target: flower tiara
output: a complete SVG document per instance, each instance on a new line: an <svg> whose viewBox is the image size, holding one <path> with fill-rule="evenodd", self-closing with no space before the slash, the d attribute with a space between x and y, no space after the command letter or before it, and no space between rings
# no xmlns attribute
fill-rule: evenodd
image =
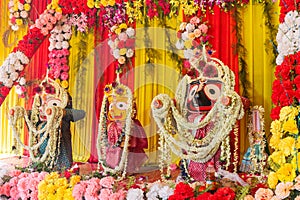
<svg viewBox="0 0 300 200"><path fill-rule="evenodd" d="M114 82L105 86L104 91L104 93L106 97L113 96L127 96L127 86L124 85L116 81L117 82Z"/></svg>

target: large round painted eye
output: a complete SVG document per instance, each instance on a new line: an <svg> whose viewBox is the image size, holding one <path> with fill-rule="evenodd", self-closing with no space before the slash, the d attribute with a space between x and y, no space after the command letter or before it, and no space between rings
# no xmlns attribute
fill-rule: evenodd
<svg viewBox="0 0 300 200"><path fill-rule="evenodd" d="M198 89L199 85L196 85L192 86L189 93L188 98L189 101L192 101Z"/></svg>
<svg viewBox="0 0 300 200"><path fill-rule="evenodd" d="M209 99L214 100L218 99L218 98L221 94L221 88L214 84L207 84L204 89L205 94L206 94Z"/></svg>
<svg viewBox="0 0 300 200"><path fill-rule="evenodd" d="M124 110L128 108L127 103L123 102L117 102L116 107L121 110Z"/></svg>
<svg viewBox="0 0 300 200"><path fill-rule="evenodd" d="M48 107L52 106L56 106L60 107L61 105L61 101L62 100L58 99L52 98L54 99L50 99L47 101L47 105Z"/></svg>

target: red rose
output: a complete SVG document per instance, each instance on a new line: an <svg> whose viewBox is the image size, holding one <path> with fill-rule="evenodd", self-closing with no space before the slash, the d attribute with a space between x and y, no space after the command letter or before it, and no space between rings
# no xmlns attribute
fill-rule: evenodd
<svg viewBox="0 0 300 200"><path fill-rule="evenodd" d="M135 39L129 38L126 40L125 46L129 48L131 48L135 46Z"/></svg>
<svg viewBox="0 0 300 200"><path fill-rule="evenodd" d="M184 198L184 199L193 197L194 196L194 192L192 187L188 184L187 183L179 182L176 186L174 192L175 195L180 197Z"/></svg>
<svg viewBox="0 0 300 200"><path fill-rule="evenodd" d="M0 94L4 97L5 97L9 94L10 88L9 88L5 86L1 86L0 89Z"/></svg>
<svg viewBox="0 0 300 200"><path fill-rule="evenodd" d="M125 47L125 42L123 41L119 41L117 46L118 46L119 49L121 49Z"/></svg>
<svg viewBox="0 0 300 200"><path fill-rule="evenodd" d="M235 198L235 193L232 189L228 187L223 187L225 188L219 188L214 195L217 198L215 199L230 200L234 200Z"/></svg>
<svg viewBox="0 0 300 200"><path fill-rule="evenodd" d="M71 176L71 173L67 170L65 171L64 172L64 178L65 176L68 180Z"/></svg>

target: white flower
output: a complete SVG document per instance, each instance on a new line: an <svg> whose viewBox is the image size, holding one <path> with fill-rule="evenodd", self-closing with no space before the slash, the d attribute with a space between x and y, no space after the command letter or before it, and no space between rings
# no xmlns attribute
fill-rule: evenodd
<svg viewBox="0 0 300 200"><path fill-rule="evenodd" d="M13 31L17 31L19 28L20 27L16 24L15 24L11 26L11 28Z"/></svg>
<svg viewBox="0 0 300 200"><path fill-rule="evenodd" d="M72 33L64 33L63 36L66 40L69 40L71 37Z"/></svg>
<svg viewBox="0 0 300 200"><path fill-rule="evenodd" d="M62 47L62 42L56 42L55 47L57 49L61 49Z"/></svg>
<svg viewBox="0 0 300 200"><path fill-rule="evenodd" d="M184 58L189 59L193 57L194 55L194 53L192 49L188 49L183 51L184 54Z"/></svg>
<svg viewBox="0 0 300 200"><path fill-rule="evenodd" d="M17 51L16 54L17 58L21 61L22 64L28 64L29 62L29 60L27 56L23 53L19 51Z"/></svg>
<svg viewBox="0 0 300 200"><path fill-rule="evenodd" d="M186 29L189 33L194 31L195 27L193 24L188 23L186 26Z"/></svg>
<svg viewBox="0 0 300 200"><path fill-rule="evenodd" d="M7 66L3 66L5 71L7 71L5 72L9 74L15 72L15 70L14 65L5 65Z"/></svg>
<svg viewBox="0 0 300 200"><path fill-rule="evenodd" d="M63 41L64 40L64 36L61 34L57 34L55 37L56 40L59 41Z"/></svg>
<svg viewBox="0 0 300 200"><path fill-rule="evenodd" d="M281 199L284 199L290 195L290 191L291 191L293 187L293 183L292 182L288 182L284 183L285 182L280 182L276 187L275 192L276 196Z"/></svg>
<svg viewBox="0 0 300 200"><path fill-rule="evenodd" d="M159 195L163 200L167 200L169 197L169 196L173 195L174 191L175 190L171 188L167 185L165 186L163 186L159 191Z"/></svg>
<svg viewBox="0 0 300 200"><path fill-rule="evenodd" d="M115 49L116 47L115 43L110 39L108 40L108 44L111 49Z"/></svg>
<svg viewBox="0 0 300 200"><path fill-rule="evenodd" d="M27 11L22 11L21 10L20 15L22 18L27 18L28 16L28 15Z"/></svg>
<svg viewBox="0 0 300 200"><path fill-rule="evenodd" d="M185 41L189 39L188 34L188 32L186 31L182 33L181 38Z"/></svg>
<svg viewBox="0 0 300 200"><path fill-rule="evenodd" d="M126 33L128 36L129 37L133 37L135 33L135 30L133 28L129 27L128 29L127 27Z"/></svg>
<svg viewBox="0 0 300 200"><path fill-rule="evenodd" d="M119 50L120 49L114 49L112 53L112 54L116 60L117 59L120 57Z"/></svg>
<svg viewBox="0 0 300 200"><path fill-rule="evenodd" d="M13 81L11 79L7 79L3 81L4 86L11 88L13 84Z"/></svg>
<svg viewBox="0 0 300 200"><path fill-rule="evenodd" d="M126 57L130 58L134 55L134 51L131 49L127 49L126 56Z"/></svg>
<svg viewBox="0 0 300 200"><path fill-rule="evenodd" d="M71 28L71 26L67 24L64 24L62 27L63 32L69 32L69 31Z"/></svg>
<svg viewBox="0 0 300 200"><path fill-rule="evenodd" d="M21 77L18 82L19 82L20 85L25 85L26 83L26 79L23 77Z"/></svg>
<svg viewBox="0 0 300 200"><path fill-rule="evenodd" d="M175 45L177 49L183 49L184 47L184 41L182 40L178 40Z"/></svg>
<svg viewBox="0 0 300 200"><path fill-rule="evenodd" d="M69 42L67 41L63 41L62 44L62 48L64 49L68 49L69 47Z"/></svg>
<svg viewBox="0 0 300 200"><path fill-rule="evenodd" d="M118 36L119 40L122 41L126 41L128 38L127 34L125 32L121 32Z"/></svg>
<svg viewBox="0 0 300 200"><path fill-rule="evenodd" d="M128 190L126 199L129 200L143 200L143 192L142 190L137 188L135 189L132 188Z"/></svg>
<svg viewBox="0 0 300 200"><path fill-rule="evenodd" d="M24 10L24 5L22 3L18 2L18 9L20 10Z"/></svg>
<svg viewBox="0 0 300 200"><path fill-rule="evenodd" d="M16 72L14 72L9 75L11 76L9 76L12 81L18 80L17 79L19 76L20 75Z"/></svg>
<svg viewBox="0 0 300 200"><path fill-rule="evenodd" d="M15 70L22 71L24 68L24 66L19 62L17 62L14 66Z"/></svg>

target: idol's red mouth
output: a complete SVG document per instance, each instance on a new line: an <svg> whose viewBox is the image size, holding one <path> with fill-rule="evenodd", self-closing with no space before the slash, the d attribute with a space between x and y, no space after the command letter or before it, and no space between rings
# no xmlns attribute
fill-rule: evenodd
<svg viewBox="0 0 300 200"><path fill-rule="evenodd" d="M109 114L109 118L112 119L116 120L123 119L123 117L122 113L119 115L115 115Z"/></svg>

